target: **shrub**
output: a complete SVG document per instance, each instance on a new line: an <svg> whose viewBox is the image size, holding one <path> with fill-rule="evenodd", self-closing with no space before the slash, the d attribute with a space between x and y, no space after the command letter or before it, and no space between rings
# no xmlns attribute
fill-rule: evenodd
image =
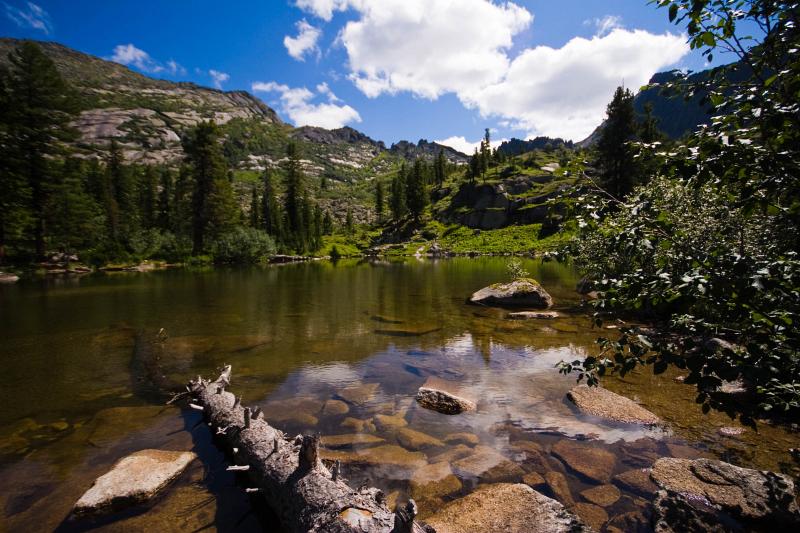
<svg viewBox="0 0 800 533"><path fill-rule="evenodd" d="M252 264L265 261L268 257L276 253L275 241L264 231L252 228L238 227L223 234L215 240L212 246L214 261L218 263L237 264Z"/></svg>

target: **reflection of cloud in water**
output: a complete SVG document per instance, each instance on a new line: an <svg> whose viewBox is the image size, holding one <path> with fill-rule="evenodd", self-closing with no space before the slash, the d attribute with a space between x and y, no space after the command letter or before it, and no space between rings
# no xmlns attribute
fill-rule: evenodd
<svg viewBox="0 0 800 533"><path fill-rule="evenodd" d="M362 376L351 364L335 362L331 363L308 365L301 368L292 375L290 379L297 384L296 392L308 392L312 393L318 391L321 385L324 385L335 388L342 388L361 382Z"/></svg>

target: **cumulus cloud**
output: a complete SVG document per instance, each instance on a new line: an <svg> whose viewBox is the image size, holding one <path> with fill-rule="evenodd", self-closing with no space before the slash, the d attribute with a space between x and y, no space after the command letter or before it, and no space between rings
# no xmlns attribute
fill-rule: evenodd
<svg viewBox="0 0 800 533"><path fill-rule="evenodd" d="M5 9L7 18L12 21L20 27L25 28L29 27L43 32L48 35L52 32L53 26L48 12L33 2L26 2L25 7L23 8L16 7L4 2Z"/></svg>
<svg viewBox="0 0 800 533"><path fill-rule="evenodd" d="M222 89L222 84L230 79L229 74L212 69L208 71L213 81L214 86L218 89Z"/></svg>
<svg viewBox="0 0 800 533"><path fill-rule="evenodd" d="M298 32L297 37L285 36L283 43L291 57L300 61L304 61L306 54L316 52L318 56L320 54L317 42L322 33L321 30L311 25L305 20L301 20L295 24Z"/></svg>
<svg viewBox="0 0 800 533"><path fill-rule="evenodd" d="M473 91L461 91L458 96L467 106L479 110L483 116L494 116L511 121L515 128L526 131L529 136L542 135L578 140L585 138L604 118L606 106L616 87L622 84L636 89L647 82L652 74L680 60L688 51L685 37L669 34L657 35L641 30L630 31L617 29L605 36L588 39L575 37L559 49L541 46L525 50L513 60L502 80Z"/></svg>
<svg viewBox="0 0 800 533"><path fill-rule="evenodd" d="M351 2L347 0L296 0L295 5L299 8L320 18L326 21L331 21L334 11L344 11Z"/></svg>
<svg viewBox="0 0 800 533"><path fill-rule="evenodd" d="M187 72L186 68L181 65L172 59L166 62L166 68L168 72L169 72L173 75L185 75Z"/></svg>
<svg viewBox="0 0 800 533"><path fill-rule="evenodd" d="M584 25L589 26L594 26L596 30L595 36L601 37L606 35L616 29L623 28L621 16L611 15L606 15L605 17L599 18L588 19L583 22Z"/></svg>
<svg viewBox="0 0 800 533"><path fill-rule="evenodd" d="M509 60L506 52L512 45L512 38L531 24L533 17L528 11L510 2L499 5L483 0L438 1L418 0L384 0L379 3L366 1L350 4L360 13L360 19L346 23L338 39L347 51L352 80L364 94L370 97L401 91L408 91L418 96L433 99L444 93L471 90L499 80L508 68Z"/></svg>
<svg viewBox="0 0 800 533"><path fill-rule="evenodd" d="M132 66L144 72L153 73L157 73L163 71L164 67L151 57L148 53L143 50L138 48L132 44L118 45L114 48L113 53L110 59L115 62L128 66Z"/></svg>
<svg viewBox="0 0 800 533"><path fill-rule="evenodd" d="M350 80L368 97L405 92L433 100L446 93L455 94L466 107L477 110L485 117L492 117L530 136L545 135L577 140L586 137L603 119L606 105L616 87L622 84L635 89L647 82L652 74L677 62L689 52L685 36L623 29L621 17L612 15L584 21L596 31L592 38L575 37L560 48L542 46L528 47L511 56L514 38L531 25L534 17L529 11L513 3L483 0L296 0L297 7L327 22L336 12L352 10L356 16L341 28L336 41L347 53Z"/></svg>
<svg viewBox="0 0 800 533"><path fill-rule="evenodd" d="M469 141L463 136L452 136L445 139L433 141L441 145L448 146L465 154L469 155L473 154L474 150L480 148L481 139L474 141ZM490 145L492 148L496 148L503 142L508 139L490 139Z"/></svg>
<svg viewBox="0 0 800 533"><path fill-rule="evenodd" d="M297 126L310 125L330 129L339 128L349 123L362 121L358 112L350 106L342 103L324 82L316 87L316 94L305 87L292 88L286 85L271 81L269 82L254 82L251 87L254 92L262 92L278 94L281 111ZM313 102L318 98L325 98L326 102Z"/></svg>

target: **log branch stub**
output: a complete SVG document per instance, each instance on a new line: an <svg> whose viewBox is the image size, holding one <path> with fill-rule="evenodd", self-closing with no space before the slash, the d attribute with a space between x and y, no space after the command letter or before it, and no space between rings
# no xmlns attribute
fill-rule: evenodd
<svg viewBox="0 0 800 533"><path fill-rule="evenodd" d="M244 409L244 427L245 429L249 429L251 425L251 412L249 407L245 408Z"/></svg>
<svg viewBox="0 0 800 533"><path fill-rule="evenodd" d="M274 512L288 533L399 533L403 531L424 531L407 511L403 515L410 518L412 529L396 529L396 515L389 510L381 493L373 487L364 491L356 491L345 483L341 475L340 466L334 466L335 475L328 470L319 458L319 435L291 438L254 415L255 411L243 407L240 402L234 406L236 397L225 389L231 378L231 367L226 365L218 379L212 382L205 382L200 378L189 385L196 404L202 404L204 418L212 428L229 428L216 438L216 442L229 451L237 447L236 462L247 469L244 475L248 478L255 497L261 498ZM250 426L246 431L242 427L242 420ZM224 389L217 395L217 386Z"/></svg>

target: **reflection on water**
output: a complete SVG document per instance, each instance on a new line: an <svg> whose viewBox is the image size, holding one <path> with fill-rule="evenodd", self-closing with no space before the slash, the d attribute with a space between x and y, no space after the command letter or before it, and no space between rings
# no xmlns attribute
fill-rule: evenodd
<svg viewBox="0 0 800 533"><path fill-rule="evenodd" d="M125 454L140 448L195 449L203 458L162 499L148 506L89 525L102 529L195 530L201 528L242 531L269 527L270 518L255 513L216 449L196 413L152 405L138 356L137 331L152 333L163 327L168 334L161 363L165 381L184 382L198 374L211 375L225 362L234 366L233 386L246 403L261 405L268 421L289 433L321 432L327 457L340 460L353 486L366 481L383 489L393 498L411 495L420 501L423 514L485 482L523 479L566 503L591 501L581 494L599 483L562 450L565 442L600 451L606 478L649 466L657 457L713 455L747 466L789 471L795 468L786 450L798 444L796 436L765 425L735 437L721 436L719 427L737 425L720 414L702 415L693 400L692 388L672 381L675 373L656 377L646 373L606 381L605 385L634 399L669 422L666 429L646 429L609 423L577 413L564 398L575 378L558 375L554 363L595 353L598 333L580 307L575 274L562 264L531 262L525 266L553 296L562 319L511 322L503 311L466 305L469 293L505 277L505 259L496 258L388 263L315 263L246 270L172 271L21 283L0 289L0 349L5 379L0 391L0 515L7 530L87 529L87 524L63 522L72 504L97 476ZM477 402L478 411L451 417L422 409L412 400L417 389L429 376L449 380ZM613 481L623 489L618 500L592 512L612 525L646 522L647 510L643 494Z"/></svg>

